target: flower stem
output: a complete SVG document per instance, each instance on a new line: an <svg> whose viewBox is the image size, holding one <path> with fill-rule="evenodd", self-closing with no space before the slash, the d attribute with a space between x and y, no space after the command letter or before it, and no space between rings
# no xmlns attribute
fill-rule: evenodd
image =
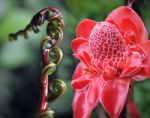
<svg viewBox="0 0 150 118"><path fill-rule="evenodd" d="M40 109L39 111L41 112L45 110L47 108L47 104L48 104L46 99L48 91L48 76L46 75L43 79L42 83L41 87L42 85L41 96Z"/></svg>
<svg viewBox="0 0 150 118"><path fill-rule="evenodd" d="M41 81L42 85L41 96L40 111L42 111L46 109L48 104L47 101L48 87L48 74L43 75L45 76L41 75L41 79L42 83ZM42 51L42 63L43 69L48 63L49 49Z"/></svg>

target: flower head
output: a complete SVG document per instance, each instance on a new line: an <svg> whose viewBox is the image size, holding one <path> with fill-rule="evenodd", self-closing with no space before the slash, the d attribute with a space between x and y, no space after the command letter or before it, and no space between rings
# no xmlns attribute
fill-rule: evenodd
<svg viewBox="0 0 150 118"><path fill-rule="evenodd" d="M101 66L103 70L108 66L118 69L122 67L120 67L124 61L125 57L126 49L127 46L126 46L122 36L120 32L117 28L116 26L111 23L107 22L101 22L99 23L98 23L94 26L89 38L89 49L91 53L92 63L92 64L96 66L101 64Z"/></svg>
<svg viewBox="0 0 150 118"><path fill-rule="evenodd" d="M88 19L82 20L79 24L77 28L76 37L72 42L72 49L76 58L80 60L80 62L77 67L74 73L72 82L72 86L75 91L75 95L73 101L73 106L74 118L89 118L92 111L96 106L97 104L101 103L104 108L109 114L111 117L116 118L119 116L125 103L129 88L129 86L133 81L137 80L137 81L146 79L146 78L150 77L150 54L149 56L150 43L146 29L140 17L136 13L133 9L128 6L121 6L110 13L104 22L98 22Z"/></svg>

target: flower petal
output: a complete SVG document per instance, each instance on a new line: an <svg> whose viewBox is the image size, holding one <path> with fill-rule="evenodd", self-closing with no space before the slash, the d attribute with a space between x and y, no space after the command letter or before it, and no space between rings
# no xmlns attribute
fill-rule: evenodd
<svg viewBox="0 0 150 118"><path fill-rule="evenodd" d="M132 76L140 70L142 61L142 57L140 53L138 52L132 52L132 54L127 58L125 66L120 76L121 77L128 77Z"/></svg>
<svg viewBox="0 0 150 118"><path fill-rule="evenodd" d="M74 53L79 53L80 50L84 50L87 46L88 45L88 41L84 38L75 38L77 39L73 39L71 43L71 47Z"/></svg>
<svg viewBox="0 0 150 118"><path fill-rule="evenodd" d="M94 80L90 83L90 85L88 91L88 100L89 104L92 104L93 106L97 106L96 105L98 101L99 95L101 94L101 90L102 91L105 84L105 82L102 78L98 78Z"/></svg>
<svg viewBox="0 0 150 118"><path fill-rule="evenodd" d="M106 83L101 94L100 98L99 98L101 102L101 103L110 116L114 118L118 118L118 117L120 114L122 110L125 103L128 92L129 87L130 79L126 78L117 78L116 80L107 82Z"/></svg>
<svg viewBox="0 0 150 118"><path fill-rule="evenodd" d="M76 32L77 37L83 37L87 39L88 39L91 32L93 28L96 24L96 21L88 19L85 19L81 21L77 27Z"/></svg>
<svg viewBox="0 0 150 118"><path fill-rule="evenodd" d="M120 27L120 29L123 33L124 35L127 32L132 30L132 32L133 30L137 38L136 41L133 42L138 42L136 43L143 41L148 40L148 34L143 22L136 12L132 9L126 6L122 6L118 8L111 12L106 19L106 21L111 22L115 24ZM130 35L129 36L130 38ZM132 35L131 36L132 38Z"/></svg>
<svg viewBox="0 0 150 118"><path fill-rule="evenodd" d="M91 67L92 66L91 61L91 56L89 55L90 54L84 51L77 55L77 56L80 60L81 61L88 67Z"/></svg>
<svg viewBox="0 0 150 118"><path fill-rule="evenodd" d="M73 40L71 46L74 53L73 55L78 59L84 63L88 66L92 65L91 64L91 56L89 54L88 41L86 39L82 38L77 38Z"/></svg>
<svg viewBox="0 0 150 118"><path fill-rule="evenodd" d="M74 90L79 91L80 91L88 86L91 81L90 79L86 79L89 77L85 75L85 76L80 77L77 79L71 82L71 85Z"/></svg>
<svg viewBox="0 0 150 118"><path fill-rule="evenodd" d="M91 110L92 112L93 107L88 103L87 90L82 90L84 91L76 91L74 96L73 103L72 108L73 106L73 118L90 118Z"/></svg>
<svg viewBox="0 0 150 118"><path fill-rule="evenodd" d="M108 66L107 67L106 65L105 70L103 74L103 77L105 81L111 80L115 79L118 75L118 73L116 69L112 67Z"/></svg>
<svg viewBox="0 0 150 118"><path fill-rule="evenodd" d="M92 80L96 78L93 74L87 74L85 70L83 69L88 68L84 65L86 64L84 64L81 62L80 62L77 67L74 73L72 82L71 83L72 88L76 90L81 91L81 90L86 88L88 86L91 81Z"/></svg>
<svg viewBox="0 0 150 118"><path fill-rule="evenodd" d="M73 108L74 118L89 118L91 113L93 109L98 103L98 99L101 92L101 89L98 88L102 88L104 84L103 82L105 82L102 79L98 78L92 81L92 82L87 89L83 89L85 90L75 92L75 95L73 101Z"/></svg>
<svg viewBox="0 0 150 118"><path fill-rule="evenodd" d="M136 75L132 77L133 79L138 81L143 80L149 77L150 77L150 52L149 54L150 48L150 41L148 41L142 44L141 45L141 46L143 49L145 53L145 59L142 61L141 68L137 74L136 72Z"/></svg>

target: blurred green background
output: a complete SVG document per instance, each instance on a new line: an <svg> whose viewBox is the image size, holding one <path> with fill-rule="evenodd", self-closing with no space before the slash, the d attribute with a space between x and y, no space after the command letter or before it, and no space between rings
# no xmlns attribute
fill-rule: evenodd
<svg viewBox="0 0 150 118"><path fill-rule="evenodd" d="M67 86L67 93L60 99L49 105L53 109L55 110L55 118L72 118L71 102L72 102L73 91L70 86L70 84L73 72L78 61L73 58L71 50L70 45L71 40L75 37L75 33L76 27L80 20L87 18L93 19L99 21L103 21L109 12L115 8L126 3L124 0L0 0L0 118L32 118L32 115L38 110L38 106L40 94L40 67L41 63L40 58L40 43L41 39L45 36L46 24L40 28L41 32L35 35L33 32L29 33L29 40L27 41L20 37L18 41L11 43L8 40L8 34L19 30L24 28L30 21L33 15L38 11L43 8L47 7L54 6L60 10L64 17L65 23L64 35L64 39L61 45L61 49L63 50L64 54L63 60L61 62L58 66L57 71L51 78L57 77L61 78L66 82ZM141 114L141 118L150 118L150 80L146 80L141 82L136 82L134 89L135 93L135 101ZM134 6L135 10L139 13L143 20L150 34L150 0L137 0ZM92 117L94 118L94 114Z"/></svg>

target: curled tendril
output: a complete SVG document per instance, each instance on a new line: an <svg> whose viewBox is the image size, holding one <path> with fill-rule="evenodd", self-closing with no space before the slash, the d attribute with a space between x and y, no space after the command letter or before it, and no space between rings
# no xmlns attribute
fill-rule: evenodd
<svg viewBox="0 0 150 118"><path fill-rule="evenodd" d="M63 56L63 54L60 48L56 47L55 47L51 49L49 55L49 61L55 63L55 64L59 64Z"/></svg>
<svg viewBox="0 0 150 118"><path fill-rule="evenodd" d="M51 39L55 39L56 45L58 45L62 39L63 37L63 33L61 28L51 28L48 23L47 28L47 34L51 37L53 38Z"/></svg>
<svg viewBox="0 0 150 118"><path fill-rule="evenodd" d="M40 31L38 27L42 25L42 23L43 25L45 21L48 21L49 26L50 26L54 27L52 26L53 24L55 28L58 27L60 28L61 26L61 30L64 26L64 24L62 16L58 9L54 8L55 7L51 7L49 8L45 8L36 13L33 17L30 22L23 30L19 30L18 32L9 34L9 39L10 41L17 40L18 36L22 36L23 35L26 40L28 37L28 36L27 32L29 31L33 31L34 33L38 33ZM49 32L48 30L47 32Z"/></svg>
<svg viewBox="0 0 150 118"><path fill-rule="evenodd" d="M55 46L56 42L56 40L51 38L50 36L46 36L45 38L44 36L42 43L41 42L41 47L45 50L46 49L50 49Z"/></svg>
<svg viewBox="0 0 150 118"><path fill-rule="evenodd" d="M54 18L56 19L52 19L49 23L49 26L51 26L51 28L56 28L60 27L62 30L64 26L63 19L61 18L57 19L59 18Z"/></svg>
<svg viewBox="0 0 150 118"><path fill-rule="evenodd" d="M50 81L49 85L49 89L48 98L47 98L49 103L53 102L55 100L61 96L66 92L66 85L63 81L59 79L55 79L55 80Z"/></svg>
<svg viewBox="0 0 150 118"><path fill-rule="evenodd" d="M44 67L44 69L42 71L42 76L47 75L45 74L50 75L56 70L56 64L51 62L52 63L50 63Z"/></svg>
<svg viewBox="0 0 150 118"><path fill-rule="evenodd" d="M37 114L39 115L35 118L54 118L54 111L50 109L47 109L41 112L39 113L41 114Z"/></svg>

